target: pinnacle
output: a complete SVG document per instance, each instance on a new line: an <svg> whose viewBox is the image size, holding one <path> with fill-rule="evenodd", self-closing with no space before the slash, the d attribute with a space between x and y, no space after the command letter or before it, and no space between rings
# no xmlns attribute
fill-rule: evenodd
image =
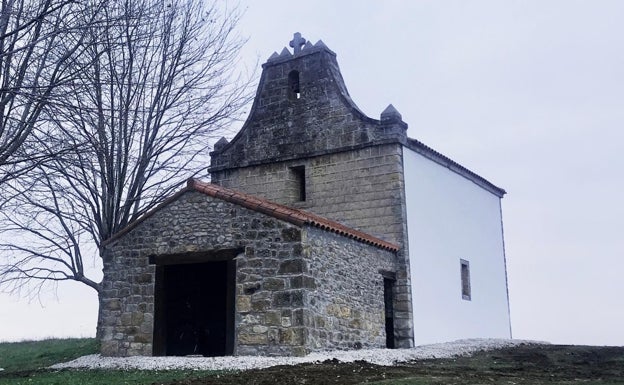
<svg viewBox="0 0 624 385"><path fill-rule="evenodd" d="M274 51L272 55L270 56L268 60L270 61L271 60L275 59L279 57L279 54L278 53Z"/></svg>
<svg viewBox="0 0 624 385"><path fill-rule="evenodd" d="M221 150L224 147L229 143L227 139L225 137L221 137L214 145L214 149L217 151Z"/></svg>
<svg viewBox="0 0 624 385"><path fill-rule="evenodd" d="M402 116L401 115L395 107L391 104L389 104L386 108L381 114L381 120L391 119L395 119L402 120Z"/></svg>

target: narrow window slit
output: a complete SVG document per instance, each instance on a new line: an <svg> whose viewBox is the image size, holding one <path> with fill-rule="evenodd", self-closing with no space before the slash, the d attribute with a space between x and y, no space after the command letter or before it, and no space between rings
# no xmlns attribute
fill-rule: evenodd
<svg viewBox="0 0 624 385"><path fill-rule="evenodd" d="M467 300L471 300L471 292L470 275L470 271L469 262L460 258L461 272L461 281L462 299Z"/></svg>
<svg viewBox="0 0 624 385"><path fill-rule="evenodd" d="M395 348L395 341L394 310L394 291L395 281L396 280L384 277L384 308L385 320L386 342L386 348L392 349Z"/></svg>
<svg viewBox="0 0 624 385"><path fill-rule="evenodd" d="M295 185L295 197L297 201L306 201L306 183L305 166L298 166L290 168L294 179Z"/></svg>
<svg viewBox="0 0 624 385"><path fill-rule="evenodd" d="M301 97L300 82L299 72L295 70L294 70L289 73L288 77L289 85L289 93L290 99L300 99Z"/></svg>

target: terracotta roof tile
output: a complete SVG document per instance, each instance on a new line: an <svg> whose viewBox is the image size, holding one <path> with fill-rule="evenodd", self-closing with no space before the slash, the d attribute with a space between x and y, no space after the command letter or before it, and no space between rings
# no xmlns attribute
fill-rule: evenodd
<svg viewBox="0 0 624 385"><path fill-rule="evenodd" d="M314 226L344 236L384 249L396 252L399 250L398 246L380 239L368 234L348 227L339 223L314 214L265 200L252 195L229 189L214 184L202 182L191 178L187 183L187 189L197 191L216 198L221 199L242 206L251 210L263 213L299 226L306 225Z"/></svg>

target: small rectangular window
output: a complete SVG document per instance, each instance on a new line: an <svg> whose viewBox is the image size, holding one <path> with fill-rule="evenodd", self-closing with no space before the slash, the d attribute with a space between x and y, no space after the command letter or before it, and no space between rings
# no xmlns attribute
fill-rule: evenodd
<svg viewBox="0 0 624 385"><path fill-rule="evenodd" d="M471 292L470 275L470 271L469 262L460 258L461 272L461 283L462 299L467 300L471 300Z"/></svg>
<svg viewBox="0 0 624 385"><path fill-rule="evenodd" d="M298 166L290 168L294 177L295 182L296 194L296 200L301 201L306 201L306 183L305 166Z"/></svg>

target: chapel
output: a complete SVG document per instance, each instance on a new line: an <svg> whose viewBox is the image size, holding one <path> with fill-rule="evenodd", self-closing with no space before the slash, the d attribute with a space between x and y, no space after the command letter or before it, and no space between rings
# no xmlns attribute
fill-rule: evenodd
<svg viewBox="0 0 624 385"><path fill-rule="evenodd" d="M289 48L273 53L264 65L251 112L239 132L229 141L222 137L214 146L209 167L211 181L189 180L188 185L103 244L104 276L98 330L103 356L153 355L303 355L324 349L399 348L466 338L511 338L508 294L501 207L504 190L408 135L401 115L391 104L376 118L366 116L350 98L333 51L320 40L314 45L296 32Z"/></svg>

